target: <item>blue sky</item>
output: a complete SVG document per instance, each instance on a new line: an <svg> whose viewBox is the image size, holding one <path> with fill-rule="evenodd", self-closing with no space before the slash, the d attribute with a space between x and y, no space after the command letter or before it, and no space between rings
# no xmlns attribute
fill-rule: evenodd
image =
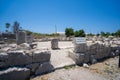
<svg viewBox="0 0 120 80"><path fill-rule="evenodd" d="M0 0L0 31L3 31L5 26L6 21L7 22L11 23L12 26L15 21L18 21L23 29L27 29L35 32L44 33L50 33L55 32L55 24L58 32L64 32L66 27L71 27L75 30L84 29L86 33L98 33L102 31L107 32L114 32L119 29L120 29L120 0Z"/></svg>

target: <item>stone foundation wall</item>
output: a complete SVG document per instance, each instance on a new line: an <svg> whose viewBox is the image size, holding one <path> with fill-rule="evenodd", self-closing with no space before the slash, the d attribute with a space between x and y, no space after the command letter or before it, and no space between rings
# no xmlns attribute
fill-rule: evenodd
<svg viewBox="0 0 120 80"><path fill-rule="evenodd" d="M54 68L51 64L50 62L51 52L49 51L34 51L30 53L28 52L20 51L21 50L17 51L10 51L6 53L0 53L0 80L9 80L7 79L12 80L26 80L30 78L31 77L29 76L38 75L49 72L54 70Z"/></svg>
<svg viewBox="0 0 120 80"><path fill-rule="evenodd" d="M84 63L88 63L88 62L92 63L96 63L97 59L98 61L108 57L112 57L117 56L120 52L120 47L117 45L113 45L106 43L88 43L90 44L86 43L88 44L79 44L75 45L74 50L69 51L69 56L77 63L75 64L82 65Z"/></svg>

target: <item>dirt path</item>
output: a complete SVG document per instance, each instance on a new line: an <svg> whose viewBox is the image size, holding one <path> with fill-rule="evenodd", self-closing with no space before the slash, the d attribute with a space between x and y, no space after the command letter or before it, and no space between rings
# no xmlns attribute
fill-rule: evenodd
<svg viewBox="0 0 120 80"><path fill-rule="evenodd" d="M80 67L74 67L70 69L65 69L57 70L54 72L50 73L46 75L40 76L33 79L30 80L107 80L107 78L104 78L104 77L100 75L90 71L90 70Z"/></svg>

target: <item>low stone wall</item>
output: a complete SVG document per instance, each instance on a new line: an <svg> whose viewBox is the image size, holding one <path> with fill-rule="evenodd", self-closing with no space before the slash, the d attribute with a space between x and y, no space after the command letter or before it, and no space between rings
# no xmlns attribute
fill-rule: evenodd
<svg viewBox="0 0 120 80"><path fill-rule="evenodd" d="M111 45L107 43L88 43L86 44L75 45L74 50L69 51L69 56L77 63L75 64L82 65L84 63L88 63L88 62L92 63L96 63L97 59L98 61L108 57L112 57L117 56L120 52L120 47L117 45Z"/></svg>
<svg viewBox="0 0 120 80"><path fill-rule="evenodd" d="M51 52L49 51L34 51L30 53L28 52L20 51L21 50L17 51L10 51L6 53L0 53L0 80L25 80L30 78L30 76L43 74L44 73L54 70L54 68L51 64L50 62Z"/></svg>

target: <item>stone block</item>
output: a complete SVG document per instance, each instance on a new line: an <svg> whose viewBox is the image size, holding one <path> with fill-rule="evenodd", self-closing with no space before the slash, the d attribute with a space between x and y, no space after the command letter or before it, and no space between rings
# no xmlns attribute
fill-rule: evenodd
<svg viewBox="0 0 120 80"><path fill-rule="evenodd" d="M58 49L59 48L58 45L58 39L53 39L51 42L51 48L54 49Z"/></svg>
<svg viewBox="0 0 120 80"><path fill-rule="evenodd" d="M88 63L90 59L90 54L88 53L82 53L85 54L84 57L84 63Z"/></svg>
<svg viewBox="0 0 120 80"><path fill-rule="evenodd" d="M40 75L45 73L50 72L54 70L54 68L51 64L50 62L47 62L40 64L39 68L36 70L35 75Z"/></svg>
<svg viewBox="0 0 120 80"><path fill-rule="evenodd" d="M77 53L86 52L87 48L85 43L81 44L75 44L74 47L74 52Z"/></svg>
<svg viewBox="0 0 120 80"><path fill-rule="evenodd" d="M97 49L96 52L97 50L96 55L97 60L98 59L100 59L104 58L104 56L103 49Z"/></svg>
<svg viewBox="0 0 120 80"><path fill-rule="evenodd" d="M110 46L105 46L104 49L104 57L109 57L110 55L111 50Z"/></svg>
<svg viewBox="0 0 120 80"><path fill-rule="evenodd" d="M95 64L97 61L96 57L94 56L96 55L90 55L90 62L91 64Z"/></svg>
<svg viewBox="0 0 120 80"><path fill-rule="evenodd" d="M33 41L33 36L32 35L28 35L27 37L26 35L26 42L28 43L32 43Z"/></svg>
<svg viewBox="0 0 120 80"><path fill-rule="evenodd" d="M77 65L83 65L81 64L89 62L89 54L83 53L76 53L72 51L69 51L69 57L73 59Z"/></svg>
<svg viewBox="0 0 120 80"><path fill-rule="evenodd" d="M52 52L48 51L42 50L44 51L34 51L32 55L32 60L33 58L32 62L34 63L36 62L43 63L41 62L46 62L50 61L51 53Z"/></svg>
<svg viewBox="0 0 120 80"><path fill-rule="evenodd" d="M18 31L16 34L16 41L18 45L26 42L26 32L24 31Z"/></svg>
<svg viewBox="0 0 120 80"><path fill-rule="evenodd" d="M32 64L26 65L26 67L30 69L30 71L34 73L39 67L40 64L38 63L34 63Z"/></svg>
<svg viewBox="0 0 120 80"><path fill-rule="evenodd" d="M15 68L9 68L5 70L0 71L0 80L25 80L29 78L30 76L30 70L26 68L19 68L13 67Z"/></svg>
<svg viewBox="0 0 120 80"><path fill-rule="evenodd" d="M111 51L116 51L118 49L118 45L111 45Z"/></svg>
<svg viewBox="0 0 120 80"><path fill-rule="evenodd" d="M0 53L0 68L3 68L8 66L8 54L6 53Z"/></svg>
<svg viewBox="0 0 120 80"><path fill-rule="evenodd" d="M29 64L33 63L32 62L32 57L31 57L28 55L23 52L25 51L11 51L9 52L8 53L9 57L8 58L8 64L11 66L23 66Z"/></svg>

